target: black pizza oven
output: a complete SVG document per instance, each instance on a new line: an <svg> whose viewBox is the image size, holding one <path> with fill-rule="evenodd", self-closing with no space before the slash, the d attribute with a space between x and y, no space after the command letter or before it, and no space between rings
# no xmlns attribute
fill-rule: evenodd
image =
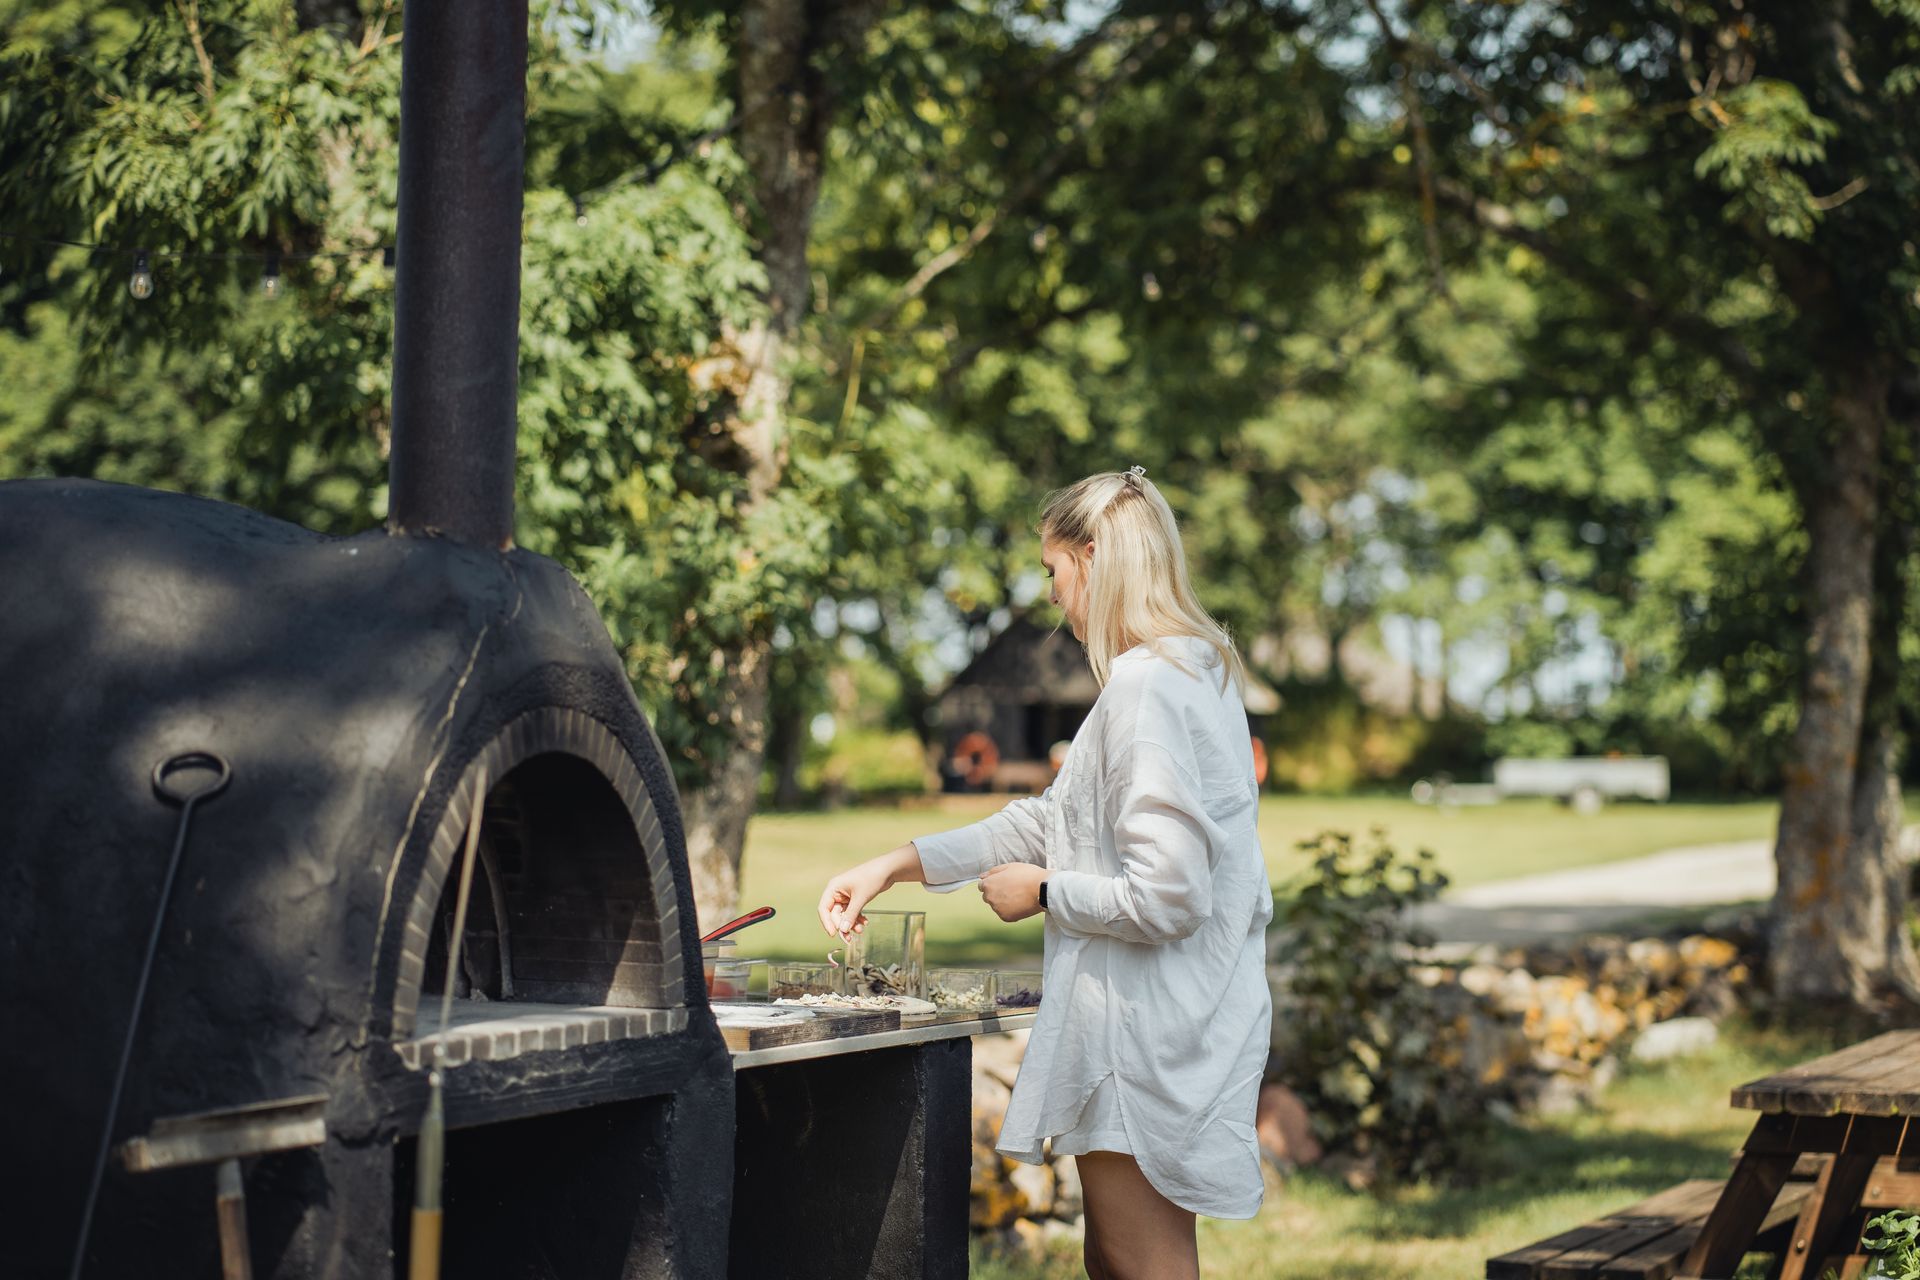
<svg viewBox="0 0 1920 1280"><path fill-rule="evenodd" d="M526 3L411 0L406 7L390 528L336 540L218 501L82 480L0 484L0 993L5 1156L0 1205L5 1275L68 1275L105 1140L82 1273L91 1277L218 1275L215 1167L244 1199L254 1274L289 1277L403 1275L416 1146L435 1065L445 1080L447 1277L713 1275L725 1268L734 1089L725 1048L706 1004L677 798L660 749L595 608L563 568L510 543ZM482 778L470 903L458 952L452 952L454 891ZM225 769L225 788L193 804L169 887L183 794ZM151 939L151 975L130 1041L127 1032ZM456 999L443 1037L440 998L451 977ZM123 1045L126 1086L106 1132Z"/></svg>

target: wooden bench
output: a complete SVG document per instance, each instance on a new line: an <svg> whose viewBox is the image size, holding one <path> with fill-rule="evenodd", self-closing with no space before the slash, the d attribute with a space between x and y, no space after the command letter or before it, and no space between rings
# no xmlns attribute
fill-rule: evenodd
<svg viewBox="0 0 1920 1280"><path fill-rule="evenodd" d="M1720 1195L1724 1182L1701 1178L1685 1182L1604 1217L1486 1261L1486 1280L1673 1280ZM1808 1182L1789 1182L1781 1189L1761 1228L1763 1233L1793 1225L1813 1185Z"/></svg>

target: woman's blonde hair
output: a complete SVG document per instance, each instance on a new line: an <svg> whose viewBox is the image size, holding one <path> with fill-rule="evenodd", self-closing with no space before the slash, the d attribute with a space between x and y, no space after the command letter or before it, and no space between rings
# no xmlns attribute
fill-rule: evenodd
<svg viewBox="0 0 1920 1280"><path fill-rule="evenodd" d="M1189 636L1204 640L1219 652L1223 672L1244 695L1245 669L1227 630L1206 611L1193 592L1177 521L1170 507L1141 468L1096 474L1047 496L1038 524L1043 540L1063 544L1083 569L1088 608L1084 641L1093 672L1102 687L1109 681L1113 659L1139 643L1193 675L1177 655L1164 651L1157 642L1164 637ZM1090 541L1096 549L1090 562L1085 547Z"/></svg>

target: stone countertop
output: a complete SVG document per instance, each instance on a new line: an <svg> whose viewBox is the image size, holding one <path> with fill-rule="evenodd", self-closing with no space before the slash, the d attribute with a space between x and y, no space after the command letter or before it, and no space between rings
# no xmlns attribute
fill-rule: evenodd
<svg viewBox="0 0 1920 1280"><path fill-rule="evenodd" d="M1031 1028L1037 1015L1033 1010L1003 1010L994 1014L952 1013L904 1022L897 1030L824 1039L759 1049L735 1051L731 1054L733 1067L738 1070L943 1040Z"/></svg>

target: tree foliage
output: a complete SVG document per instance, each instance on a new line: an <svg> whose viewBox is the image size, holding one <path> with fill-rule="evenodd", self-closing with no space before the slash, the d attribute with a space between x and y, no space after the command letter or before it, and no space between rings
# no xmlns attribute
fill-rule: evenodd
<svg viewBox="0 0 1920 1280"><path fill-rule="evenodd" d="M686 785L698 786L741 737L726 708L729 656L771 638L774 736L795 749L842 666L883 667L890 702L867 721L938 737L926 711L951 661L1037 594L1032 518L1046 489L1090 471L1141 463L1182 511L1201 589L1269 677L1301 680L1313 647L1398 645L1444 716L1480 721L1486 751L1661 750L1696 787L1770 788L1781 777L1819 660L1819 526L1862 403L1890 422L1875 458L1874 715L1905 730L1915 700L1912 465L1920 266L1910 216L1920 199L1920 24L1906 0L1850 6L1600 0L1544 7L1431 0L1069 6L1044 0L831 8L799 65L822 120L823 177L805 241L810 300L784 348L779 484L755 495L729 424L752 366L738 339L768 315L773 226L740 141L744 2L657 5L660 41L643 62L613 70L595 42L631 10L538 4L530 69L518 537L576 570L602 606ZM374 251L393 237L399 17L393 5L73 1L0 9L0 197L18 229L121 247L113 256L0 245L0 364L14 393L0 410L0 467L185 487L341 533L382 518L391 279ZM165 255L233 251L284 254L283 297L261 297L258 260ZM138 305L124 291L133 247L152 252L158 291Z"/></svg>

